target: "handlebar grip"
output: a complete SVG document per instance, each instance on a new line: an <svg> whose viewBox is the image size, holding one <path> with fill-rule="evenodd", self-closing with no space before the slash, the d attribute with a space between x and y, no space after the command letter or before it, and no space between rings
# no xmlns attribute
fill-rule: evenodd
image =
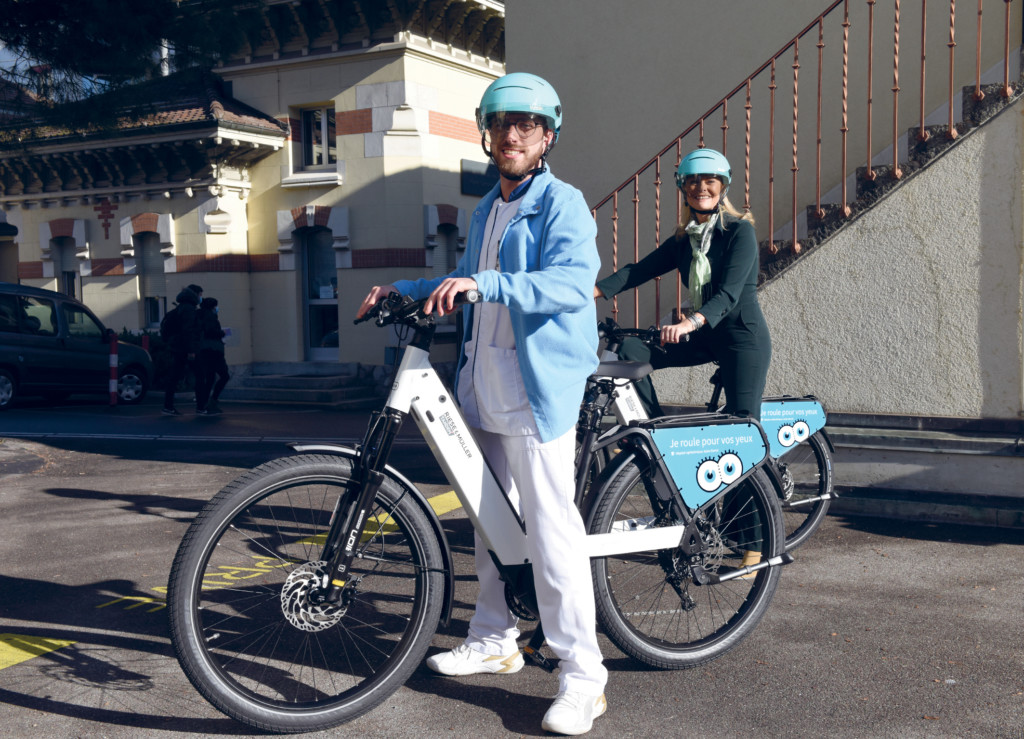
<svg viewBox="0 0 1024 739"><path fill-rule="evenodd" d="M482 296L479 290L475 289L472 289L459 294L456 298L455 303L465 303L474 304L482 301Z"/></svg>

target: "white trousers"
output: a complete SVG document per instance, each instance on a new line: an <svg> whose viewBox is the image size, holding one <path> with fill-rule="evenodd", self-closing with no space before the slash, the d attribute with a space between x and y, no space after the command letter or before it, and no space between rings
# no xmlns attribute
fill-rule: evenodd
<svg viewBox="0 0 1024 739"><path fill-rule="evenodd" d="M574 487L575 429L557 439L543 444L538 436L507 436L474 429L474 434L497 479L505 489L518 493L520 509L526 525L528 554L532 563L540 618L547 644L560 661L559 681L561 690L569 690L593 696L602 695L607 678L596 636L596 616L590 561L585 554L585 530L581 516L573 501ZM504 585L488 552L477 536L475 558L480 590L466 643L481 652L494 655L511 653L517 649L517 619L508 609L504 593Z"/></svg>

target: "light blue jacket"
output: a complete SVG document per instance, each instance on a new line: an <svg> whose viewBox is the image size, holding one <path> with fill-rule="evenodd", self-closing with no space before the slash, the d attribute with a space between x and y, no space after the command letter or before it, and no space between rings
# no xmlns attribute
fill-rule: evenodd
<svg viewBox="0 0 1024 739"><path fill-rule="evenodd" d="M596 313L593 291L600 263L595 240L597 227L580 191L544 172L535 176L502 237L499 259L500 270L478 271L485 222L500 191L497 185L482 199L472 215L465 253L449 277L471 277L476 281L484 301L502 303L509 308L521 374L540 437L545 442L559 437L576 425L586 380L598 365L597 351ZM444 278L395 281L395 289L416 299L427 297ZM473 326L472 306L464 307L466 327ZM464 349L460 349L459 368L465 361ZM465 339L470 339L471 328L467 328Z"/></svg>

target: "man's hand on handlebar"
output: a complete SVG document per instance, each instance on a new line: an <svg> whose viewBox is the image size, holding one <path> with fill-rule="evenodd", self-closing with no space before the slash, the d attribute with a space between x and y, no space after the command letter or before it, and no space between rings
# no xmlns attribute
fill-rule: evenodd
<svg viewBox="0 0 1024 739"><path fill-rule="evenodd" d="M381 300L392 292L397 292L392 284L380 286L374 286L358 309L356 316L357 321L365 316L365 314Z"/></svg>
<svg viewBox="0 0 1024 739"><path fill-rule="evenodd" d="M455 310L455 300L457 295L473 290L478 290L478 284L471 278L446 278L431 294L424 305L423 312L428 315L436 308L438 316L442 316Z"/></svg>

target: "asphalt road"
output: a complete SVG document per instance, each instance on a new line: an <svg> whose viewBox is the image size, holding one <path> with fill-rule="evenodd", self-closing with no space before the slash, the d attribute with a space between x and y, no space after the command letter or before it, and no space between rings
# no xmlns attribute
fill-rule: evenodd
<svg viewBox="0 0 1024 739"><path fill-rule="evenodd" d="M163 594L171 559L188 522L205 500L244 469L288 452L282 441L358 438L366 415L238 404L216 419L160 417L157 405L114 409L85 404L18 408L0 415L0 533L0 736L102 737L247 736L247 730L210 707L187 683L169 649ZM1024 532L832 516L785 570L775 600L756 632L729 654L702 668L680 672L659 672L632 662L601 636L609 673L609 712L595 723L593 737L1024 737ZM557 686L554 677L531 665L513 676L435 677L423 667L379 709L329 734L375 737L545 736L538 724ZM451 648L464 635L475 594L469 524L459 510L442 517L457 560L456 610L450 627L435 637L434 648ZM448 491L410 423L396 457L397 464L431 496Z"/></svg>

